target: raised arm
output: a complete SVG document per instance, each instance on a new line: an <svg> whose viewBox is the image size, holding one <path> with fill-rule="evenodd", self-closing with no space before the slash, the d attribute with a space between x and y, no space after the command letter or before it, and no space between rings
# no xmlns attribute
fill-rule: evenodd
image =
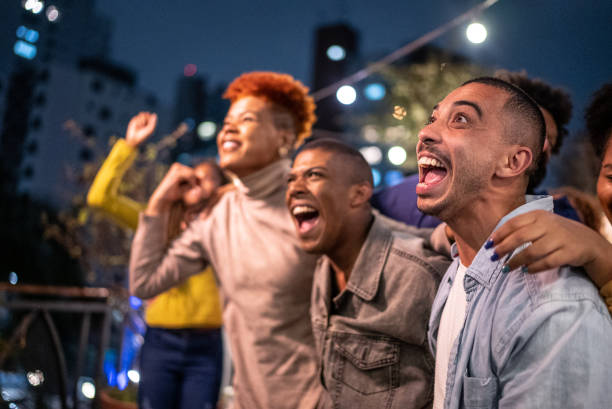
<svg viewBox="0 0 612 409"><path fill-rule="evenodd" d="M137 230L132 245L130 257L130 291L135 295L141 298L150 298L176 285L189 276L200 272L206 265L208 257L202 244L203 226L207 221L200 219L193 222L168 248L167 243L167 222L170 209L173 203L181 199L185 191L197 180L193 169L175 162L170 169L153 194L146 209L140 216Z"/></svg>
<svg viewBox="0 0 612 409"><path fill-rule="evenodd" d="M496 252L500 258L507 254L524 243L531 242L530 246L513 257L507 264L511 270L523 265L527 267L529 272L537 272L563 265L582 266L596 285L606 293L601 293L606 297L612 297L612 244L595 231L578 222L541 210L536 210L511 219L497 230L491 237ZM606 298L609 308L612 307L612 299Z"/></svg>
<svg viewBox="0 0 612 409"><path fill-rule="evenodd" d="M130 119L126 133L126 138L118 140L98 172L87 195L87 202L89 206L102 210L107 215L122 226L135 229L138 222L138 213L144 209L144 205L124 196L118 194L118 188L126 171L130 168L137 154L137 147L153 133L157 122L157 114L142 112Z"/></svg>

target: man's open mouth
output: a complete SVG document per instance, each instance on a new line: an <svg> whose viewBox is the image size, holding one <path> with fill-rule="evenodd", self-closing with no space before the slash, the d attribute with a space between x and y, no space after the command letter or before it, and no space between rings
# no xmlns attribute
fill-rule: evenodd
<svg viewBox="0 0 612 409"><path fill-rule="evenodd" d="M307 233L315 227L319 220L319 211L313 207L308 205L297 205L291 209L291 213L293 217L296 221L298 225L298 231L301 236Z"/></svg>
<svg viewBox="0 0 612 409"><path fill-rule="evenodd" d="M444 180L448 172L444 165L438 159L428 156L421 156L418 161L418 165L420 170L419 185L432 186L437 184Z"/></svg>

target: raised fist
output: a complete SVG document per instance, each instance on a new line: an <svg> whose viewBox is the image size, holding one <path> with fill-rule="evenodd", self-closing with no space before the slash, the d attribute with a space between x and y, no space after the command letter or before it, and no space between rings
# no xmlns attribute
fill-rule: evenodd
<svg viewBox="0 0 612 409"><path fill-rule="evenodd" d="M155 129L157 122L157 116L155 113L141 112L133 117L132 117L127 127L126 136L125 138L128 145L133 147L137 147L151 135Z"/></svg>

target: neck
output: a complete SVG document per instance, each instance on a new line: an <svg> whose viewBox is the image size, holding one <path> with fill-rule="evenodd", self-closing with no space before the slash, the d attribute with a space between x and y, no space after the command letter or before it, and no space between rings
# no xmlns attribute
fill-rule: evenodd
<svg viewBox="0 0 612 409"><path fill-rule="evenodd" d="M331 265L335 273L337 283L340 291L344 290L349 279L353 268L368 234L373 221L373 216L368 209L352 219L348 224L342 238L338 240L338 245L331 251L327 255L330 260Z"/></svg>
<svg viewBox="0 0 612 409"><path fill-rule="evenodd" d="M456 212L454 216L450 217L446 221L451 228L453 230L461 263L466 266L470 265L479 250L491 234L496 226L502 218L513 210L525 203L524 194L509 196L506 192L506 195L491 195L488 197L481 197L464 208Z"/></svg>

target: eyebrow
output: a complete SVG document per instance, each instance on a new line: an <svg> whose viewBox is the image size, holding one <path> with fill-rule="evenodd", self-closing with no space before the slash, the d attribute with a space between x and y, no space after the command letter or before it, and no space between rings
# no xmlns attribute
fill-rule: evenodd
<svg viewBox="0 0 612 409"><path fill-rule="evenodd" d="M458 100L460 101L455 101L452 106L464 106L466 105L472 107L477 113L479 118L481 119L482 117L482 111L480 107L475 103L470 101L464 100Z"/></svg>
<svg viewBox="0 0 612 409"><path fill-rule="evenodd" d="M313 166L315 167L310 167L305 169L301 172L299 172L293 169L290 170L289 175L289 176L294 175L301 173L306 173L310 171L317 170L327 171L327 168L323 166Z"/></svg>
<svg viewBox="0 0 612 409"><path fill-rule="evenodd" d="M475 103L470 101L464 100L458 100L460 101L455 101L452 106L462 106L466 105L472 107L477 113L479 118L482 119L482 111L480 107ZM439 109L439 104L437 104L433 107L433 111L435 111Z"/></svg>

